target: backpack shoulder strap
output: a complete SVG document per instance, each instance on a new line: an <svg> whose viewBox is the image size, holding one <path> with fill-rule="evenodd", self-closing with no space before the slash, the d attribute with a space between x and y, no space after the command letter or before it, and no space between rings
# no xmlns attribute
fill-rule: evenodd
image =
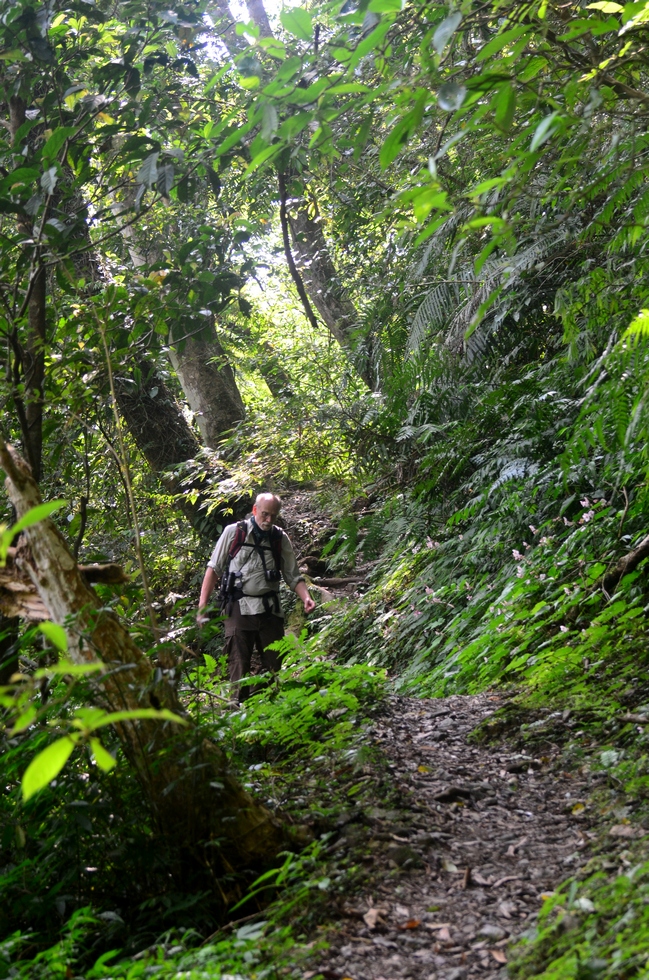
<svg viewBox="0 0 649 980"><path fill-rule="evenodd" d="M237 522L236 530L228 553L228 559L231 561L238 553L241 549L247 536L247 524L245 520Z"/></svg>
<svg viewBox="0 0 649 980"><path fill-rule="evenodd" d="M281 570L282 545L284 534L283 530L279 527L273 524L270 535L270 545L277 571Z"/></svg>

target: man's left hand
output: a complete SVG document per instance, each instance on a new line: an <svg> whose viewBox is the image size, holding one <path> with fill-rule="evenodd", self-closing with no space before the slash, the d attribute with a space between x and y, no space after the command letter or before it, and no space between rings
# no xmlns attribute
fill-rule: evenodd
<svg viewBox="0 0 649 980"><path fill-rule="evenodd" d="M309 596L303 600L305 614L309 614L316 608L316 604L314 600Z"/></svg>

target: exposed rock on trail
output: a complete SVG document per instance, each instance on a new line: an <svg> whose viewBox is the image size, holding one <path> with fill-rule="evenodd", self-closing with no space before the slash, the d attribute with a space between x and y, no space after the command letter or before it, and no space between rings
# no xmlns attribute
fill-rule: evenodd
<svg viewBox="0 0 649 980"><path fill-rule="evenodd" d="M366 894L352 898L342 909L341 927L328 935L330 948L319 956L312 969L328 978L350 977L354 980L387 980L407 977L440 980L504 976L508 943L530 925L545 892L549 892L587 860L591 838L579 801L587 782L582 776L556 771L549 757L536 758L504 746L495 748L469 744L466 735L503 703L501 697L486 694L427 700L393 696L371 729L372 741L384 751L400 802L397 809L377 798L376 807L351 812L335 847L361 853L370 870Z"/></svg>

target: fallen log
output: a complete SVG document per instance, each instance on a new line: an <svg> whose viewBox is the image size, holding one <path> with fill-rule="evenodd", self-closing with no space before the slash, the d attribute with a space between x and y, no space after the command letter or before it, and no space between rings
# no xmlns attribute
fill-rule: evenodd
<svg viewBox="0 0 649 980"><path fill-rule="evenodd" d="M314 584L316 584L327 587L342 587L351 584L358 584L366 581L366 576L349 576L347 577L335 577L329 578L321 577L317 577L313 579Z"/></svg>

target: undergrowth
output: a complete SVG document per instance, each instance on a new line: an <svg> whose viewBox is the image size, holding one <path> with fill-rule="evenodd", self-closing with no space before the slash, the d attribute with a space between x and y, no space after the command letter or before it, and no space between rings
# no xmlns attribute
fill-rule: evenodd
<svg viewBox="0 0 649 980"><path fill-rule="evenodd" d="M628 853L623 864L613 876L601 871L591 875L583 881L569 879L543 904L536 926L527 932L515 949L509 968L510 975L517 980L532 976L546 980L610 980L614 978L644 976L649 965L649 863L645 858L633 864Z"/></svg>
<svg viewBox="0 0 649 980"><path fill-rule="evenodd" d="M313 842L299 854L285 853L259 882L248 876L244 911L230 910L232 920L243 914L244 923L222 932L222 909L217 895L174 886L168 863L132 772L120 757L118 742L108 745L120 764L106 775L79 751L55 781L25 804L20 803L20 779L27 761L53 738L46 712L37 724L6 742L0 763L3 781L0 883L3 944L0 948L0 977L69 977L83 972L84 977L197 976L214 977L255 968L256 976L277 976L281 965L294 961L302 929L314 927L327 904L348 887L359 871L349 860L329 857L327 846L336 815L349 799L349 783L359 779L358 796L372 791L362 776L368 758L363 731L384 695L384 672L364 665L335 665L290 635L278 644L286 658L281 674L237 710L230 708L228 687L209 653L185 671L180 686L180 697L199 725L203 736L219 742L229 754L233 770L257 799L278 810L285 820L307 828ZM51 690L51 717L61 716L63 691ZM247 924L252 906L255 922Z"/></svg>

